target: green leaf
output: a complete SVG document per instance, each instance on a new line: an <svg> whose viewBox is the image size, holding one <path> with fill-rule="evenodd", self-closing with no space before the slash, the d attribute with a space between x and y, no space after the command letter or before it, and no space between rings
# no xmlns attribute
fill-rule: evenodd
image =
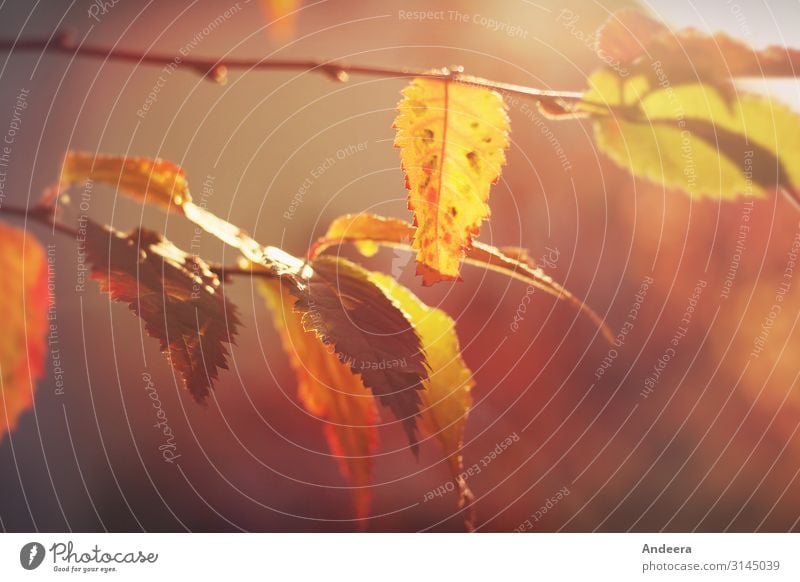
<svg viewBox="0 0 800 582"><path fill-rule="evenodd" d="M800 199L800 166L796 162L800 153L800 117L787 107L763 96L740 93L730 97L715 85L696 83L677 85L652 85L645 75L623 79L609 69L602 69L590 77L591 90L584 97L582 109L593 117L597 144L611 159L637 176L683 191L695 198L733 199L738 196L762 197L777 189L782 189L795 200Z"/></svg>

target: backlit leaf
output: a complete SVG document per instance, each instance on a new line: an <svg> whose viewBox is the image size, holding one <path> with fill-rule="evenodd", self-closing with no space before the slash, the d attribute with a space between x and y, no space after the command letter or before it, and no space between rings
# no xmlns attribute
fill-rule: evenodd
<svg viewBox="0 0 800 582"><path fill-rule="evenodd" d="M392 300L367 278L367 272L353 263L328 257L321 257L309 263L301 260L275 247L262 247L241 231L235 232L219 219L192 204L186 204L185 211L200 225L242 251L256 269L264 269L282 280L286 287L297 299L295 309L302 314L304 329L311 331L344 362L355 362L364 383L402 422L412 448L416 450L416 418L420 404L418 393L427 374L425 355L418 336L404 314ZM406 364L401 368L381 364L402 359Z"/></svg>
<svg viewBox="0 0 800 582"><path fill-rule="evenodd" d="M348 363L382 404L386 405L403 424L412 447L416 447L416 420L420 407L420 391L427 376L426 357L418 334L396 302L369 278L369 272L348 261L331 257L320 257L311 264L313 274L303 279L285 279L291 292L298 300L294 309L301 312L304 329L314 332L323 343L331 347L342 362Z"/></svg>
<svg viewBox="0 0 800 582"><path fill-rule="evenodd" d="M474 516L471 506L473 496L463 476L464 468L462 452L464 433L469 411L472 403L471 390L474 385L472 374L462 357L453 319L443 311L426 305L410 291L388 276L381 273L371 272L370 279L382 287L388 295L398 302L420 335L430 371L421 394L423 405L420 421L424 433L437 439L445 452L452 477L459 490L459 507L465 509L465 520L468 529L474 528Z"/></svg>
<svg viewBox="0 0 800 582"><path fill-rule="evenodd" d="M800 165L793 162L800 154L800 117L787 107L766 97L742 93L729 101L714 85L688 84L665 88L651 86L644 76L622 80L611 71L604 69L592 75L590 81L592 89L586 94L583 107L594 114L594 128L597 144L610 158L636 175L683 191L694 197L733 198L739 195L761 197L781 187L797 201L800 190ZM602 110L607 105L626 108L614 115Z"/></svg>
<svg viewBox="0 0 800 582"><path fill-rule="evenodd" d="M594 311L555 281L533 262L524 249L508 247L501 249L474 240L472 246L466 253L463 262L484 267L517 279L535 287L553 296L567 301L583 312L601 331L606 340L613 342L613 334ZM366 213L344 215L334 220L325 234L313 244L308 254L313 258L332 246L348 243L358 244L366 242L392 247L409 248L409 241L413 238L415 228L410 224L397 218L388 218Z"/></svg>
<svg viewBox="0 0 800 582"><path fill-rule="evenodd" d="M377 427L378 414L372 394L365 388L360 375L353 373L349 363L343 363L337 355L320 341L313 332L306 330L302 322L303 314L293 310L297 300L279 280L264 280L259 284L274 318L275 325L281 336L284 349L289 356L298 381L298 395L306 410L325 421L325 434L332 453L338 460L342 474L352 482L356 514L360 520L368 517L371 494L368 488L372 480L372 456L378 444Z"/></svg>
<svg viewBox="0 0 800 582"><path fill-rule="evenodd" d="M708 36L693 30L675 32L636 11L626 11L611 17L598 34L598 52L618 60L619 67L604 67L589 77L590 89L577 109L593 118L597 144L610 158L636 175L696 197L731 199L739 195L761 197L775 190L782 190L796 201L800 200L800 167L794 162L800 153L800 117L786 106L766 97L741 91L733 82L737 78L749 76L779 76L792 74L800 60L797 52L775 47L761 51L756 51L724 35Z"/></svg>
<svg viewBox="0 0 800 582"><path fill-rule="evenodd" d="M14 429L21 414L32 406L37 380L42 376L45 352L45 337L48 329L47 316L48 304L47 267L44 249L36 239L20 230L0 224L0 308L0 319L2 326L0 337L0 443L4 439L5 433Z"/></svg>
<svg viewBox="0 0 800 582"><path fill-rule="evenodd" d="M61 180L62 189L89 181L103 182L111 185L141 202L156 204L168 210L191 200L184 169L171 162L159 159L98 154L69 151L66 156L62 167Z"/></svg>
<svg viewBox="0 0 800 582"><path fill-rule="evenodd" d="M87 254L92 267L92 276L113 300L127 303L132 311L144 321L147 334L159 340L162 351L182 377L187 388L197 401L204 401L220 369L227 369L228 345L232 343L240 323L235 309L223 296L219 279L201 259L184 252L158 234L145 229L138 229L125 234L89 222L87 228Z"/></svg>
<svg viewBox="0 0 800 582"><path fill-rule="evenodd" d="M297 299L296 309L303 313L304 328L312 331L342 359L363 362L363 367L359 371L365 385L402 421L412 446L416 447L416 419L420 401L417 393L427 373L418 337L404 315L378 287L367 279L365 270L345 261L334 262L327 257L309 264L275 247L263 246L241 229L191 201L183 171L176 165L168 173L180 177L180 195L173 187L159 192L154 201L169 209L180 213L193 223L240 251L249 262L282 279ZM117 156L97 156L104 163L92 165L88 156L68 155L65 174L120 185L141 201L147 201L150 168L160 167L163 162L136 158L136 162ZM172 353L173 362L179 355L186 382L198 398L204 397L212 380L216 377L216 367L224 367L227 353L219 341L212 360L204 359L209 365L208 381L203 384L204 371L194 357L199 346L196 340L185 347L164 345L164 330L156 327L150 316L148 331L162 340L162 349ZM145 233L148 244L155 235L147 230L111 238L122 252ZM403 358L408 363L403 369L387 368L380 363ZM178 270L170 272L180 280L176 291L180 294L191 281L181 279ZM213 339L230 342L230 337L214 329ZM199 261L193 257L182 255L172 266L181 267L181 261ZM153 247L156 260L164 250L156 243ZM216 289L218 280L206 281L208 289ZM203 295L208 307L222 308ZM133 254L128 258L132 269L138 257ZM135 294L127 293L128 301L135 302ZM183 253L165 241L171 247L170 253ZM182 296L174 298L182 309ZM94 167L104 168L102 172L89 170ZM159 284L154 275L151 285ZM155 304L153 313L160 311ZM81 171L70 170L80 166Z"/></svg>
<svg viewBox="0 0 800 582"><path fill-rule="evenodd" d="M414 234L413 247L417 252L417 270L426 285L442 280L458 280L461 259L472 244L472 236L478 234L481 223L490 215L488 203L490 187L498 178L505 161L505 149L508 145L509 122L501 95L495 91L445 80L418 78L404 89L394 126L398 129L394 144L399 148L409 194L409 207L414 213L414 222L418 227Z"/></svg>
<svg viewBox="0 0 800 582"><path fill-rule="evenodd" d="M371 396L361 380L367 361L343 358L324 346L312 332L307 330L306 312L303 308L292 310L295 299L293 290L277 281L266 281L262 286L298 379L298 393L307 410L328 421L326 433L333 454L340 459L341 470L357 487L355 491L358 516L365 517L370 497L363 487L371 482L372 463L370 456L375 449L377 440L375 429L376 413ZM358 270L400 307L421 340L429 371L418 394L421 401L419 423L424 433L439 442L445 453L452 476L459 488L459 504L466 509L466 522L471 526L473 517L469 505L473 497L463 477L462 445L465 425L471 404L472 375L462 358L453 320L441 310L424 305L416 296L386 275ZM381 362L384 368L402 370L409 366L408 360L404 357ZM320 262L349 265L346 261L324 258Z"/></svg>

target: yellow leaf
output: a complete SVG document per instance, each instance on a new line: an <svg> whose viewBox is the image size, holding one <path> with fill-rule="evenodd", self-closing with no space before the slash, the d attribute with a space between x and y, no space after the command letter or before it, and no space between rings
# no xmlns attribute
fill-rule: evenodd
<svg viewBox="0 0 800 582"><path fill-rule="evenodd" d="M390 277L381 273L372 272L369 277L395 300L406 313L420 336L430 369L429 378L423 383L425 388L421 393L423 406L420 416L420 426L425 433L436 438L444 450L452 476L459 489L459 508L466 508L465 519L468 529L474 527L474 516L470 506L473 496L463 476L464 469L461 449L468 415L472 403L471 390L474 385L471 371L462 358L454 320L442 310L427 306L409 290Z"/></svg>
<svg viewBox="0 0 800 582"><path fill-rule="evenodd" d="M424 346L408 317L382 289L369 279L369 271L342 258L323 256L312 262L310 266L313 273L309 278L301 280L284 278L284 282L290 281L290 290L298 299L295 309L304 312L303 323L305 329L316 333L317 337L332 348L342 361L352 363L353 369L381 403L389 407L403 424L413 451L417 448L416 419L421 403L419 393L428 374Z"/></svg>
<svg viewBox="0 0 800 582"><path fill-rule="evenodd" d="M365 487L371 482L372 456L377 442L375 424L377 417L373 395L364 386L358 361L344 359L320 341L319 337L304 325L303 314L295 310L296 299L289 287L278 280L266 280L262 287L298 379L298 393L306 409L329 422L326 432L331 450L340 461L341 472L356 485L356 506L359 517L365 517L369 506L369 496ZM419 415L419 425L424 433L439 442L445 452L450 470L459 489L461 507L469 506L472 495L463 477L463 464L461 452L464 430L471 403L470 390L474 384L471 372L462 359L454 322L444 311L426 306L416 296L389 277L380 273L364 271L368 279L392 300L404 313L420 338L429 371L419 395L422 403ZM409 363L402 360L386 361L387 366L403 367ZM472 513L467 509L467 522L471 523Z"/></svg>
<svg viewBox="0 0 800 582"><path fill-rule="evenodd" d="M428 285L441 280L458 280L461 257L472 244L472 236L478 234L481 223L490 213L488 202L490 187L498 178L505 161L505 149L508 145L509 122L501 95L495 91L445 80L418 78L404 89L394 126L398 129L394 145L400 149L402 165L406 174L409 193L409 207L414 213L414 221L418 228L414 234L413 247L417 252L417 273L422 275L424 284Z"/></svg>
<svg viewBox="0 0 800 582"><path fill-rule="evenodd" d="M347 214L334 219L330 224L325 234L313 243L309 251L309 258L314 258L331 246L340 245L344 243L354 243L363 255L362 246L366 242L388 246L408 247L416 229L411 224L399 219L385 217L368 213L359 213L357 214Z"/></svg>
<svg viewBox="0 0 800 582"><path fill-rule="evenodd" d="M606 340L610 342L614 341L613 335L602 319L593 310L546 274L543 270L534 264L523 249L500 249L475 240L463 259L467 263L484 267L517 279L535 287L557 298L567 301L585 314L600 330ZM309 252L309 258L314 258L331 246L338 245L349 242L357 245L367 243L402 248L408 248L415 229L412 225L399 219L389 218L367 213L344 215L334 220L326 233L313 244Z"/></svg>
<svg viewBox="0 0 800 582"><path fill-rule="evenodd" d="M739 195L760 197L781 187L797 201L800 190L800 166L794 162L800 154L800 117L787 107L766 97L739 92L730 94L717 85L694 83L671 86L665 76L661 84L653 84L646 74L623 79L609 69L603 69L590 76L591 90L585 95L582 108L593 115L595 136L598 145L611 159L637 176L686 192L691 196L732 199ZM613 115L608 111L607 106L615 108Z"/></svg>
<svg viewBox="0 0 800 582"><path fill-rule="evenodd" d="M174 210L191 201L188 184L184 170L179 166L171 162L159 159L97 154L69 151L66 156L62 167L61 180L62 188L91 181L103 182L111 185L143 203L154 203L164 208Z"/></svg>
<svg viewBox="0 0 800 582"><path fill-rule="evenodd" d="M192 201L186 176L182 168L166 160L101 154L92 154L70 151L66 155L61 174L61 187L66 188L71 185L91 181L101 182L115 187L142 203L154 203L168 210L176 211L199 227L240 251L248 261L268 267L279 274L298 274L304 267L304 262L275 247L264 247L249 236L245 231L210 212L204 206L196 205Z"/></svg>
<svg viewBox="0 0 800 582"><path fill-rule="evenodd" d="M20 230L0 224L0 318L3 327L0 336L0 443L7 431L14 430L20 415L32 405L37 379L42 376L47 326L47 271L44 248L31 236L27 236Z"/></svg>
<svg viewBox="0 0 800 582"><path fill-rule="evenodd" d="M368 516L370 501L369 487L372 473L372 456L377 446L377 431L375 426L378 416L373 396L365 387L360 376L352 373L349 364L342 363L335 353L328 346L324 345L312 331L306 331L302 322L302 314L293 310L296 299L279 280L263 280L260 286L272 313L285 350L289 356L298 380L298 397L310 413L326 421L325 432L332 454L338 459L341 473L353 483L356 514L360 520Z"/></svg>
<svg viewBox="0 0 800 582"><path fill-rule="evenodd" d="M365 366L358 371L367 386L402 420L412 446L416 443L416 415L419 403L418 391L427 372L418 338L402 312L366 277L366 272L347 261L331 261L326 257L309 264L275 247L264 247L241 229L191 201L183 172L176 166L157 160L133 159L116 156L84 156L72 153L67 156L64 181L68 183L90 179L101 180L129 190L138 198L146 201L148 189L153 182L146 172L161 167L165 173L180 177L180 195L172 188L158 191L156 201L180 213L191 222L240 251L246 260L284 279L299 299L298 307L306 312L304 322L307 329L312 329L342 357L350 357L374 362L387 360L389 356L406 359L407 364L401 369ZM191 357L197 350L187 349L182 352L189 356L182 369L191 373L186 385L198 387L192 393L203 398L216 372L210 373L208 382L196 381L195 362ZM215 366L224 368L227 352L216 350ZM120 244L130 246L124 237L111 237ZM178 256L175 268L180 271L182 258ZM170 203L165 197L171 191Z"/></svg>

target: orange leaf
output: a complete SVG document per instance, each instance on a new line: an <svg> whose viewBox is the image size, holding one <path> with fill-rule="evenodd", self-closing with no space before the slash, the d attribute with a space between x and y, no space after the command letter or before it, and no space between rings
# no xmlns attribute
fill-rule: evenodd
<svg viewBox="0 0 800 582"><path fill-rule="evenodd" d="M366 368L359 371L368 388L402 420L412 445L416 442L416 417L419 405L418 392L427 373L418 338L400 310L354 265L345 262L333 263L326 259L313 264L308 264L276 247L263 246L241 229L191 201L184 173L180 167L158 160L112 156L91 156L69 153L62 180L70 183L93 179L117 186L141 201L153 201L170 210L178 212L201 228L240 251L249 262L283 279L298 299L297 309L304 312L304 326L312 330L341 357L375 361L385 359L390 353L409 362L403 370ZM192 360L201 350L196 337L186 346L166 346L163 330L149 321L148 331L162 340L162 348L167 353L185 356L181 369L188 386L199 400L205 396L219 366L224 368L226 353L216 342L212 343L214 357L205 373L205 363ZM167 257L161 256L166 247L158 243L142 250L137 244L130 252L130 243L138 240L143 231L128 236L116 234L111 239L118 248L117 253L129 252L126 260L135 262L137 251L145 253L141 260L178 257L168 265L177 268L168 271L179 279L178 290L188 282L178 274L186 260L199 265L197 257L189 257L166 241L172 249ZM220 308L210 298L200 295L209 307ZM216 332L212 338L230 342L229 337ZM166 178L153 181L153 174L157 174L162 169ZM146 232L147 243L156 235ZM209 288L213 290L217 284L210 281ZM153 191L154 182L160 186Z"/></svg>
<svg viewBox="0 0 800 582"><path fill-rule="evenodd" d="M331 257L321 257L310 264L311 275L303 280L284 278L289 284L289 291L299 299L294 308L303 314L303 325L306 330L315 332L318 338L335 352L341 361L352 363L354 370L381 403L389 407L403 425L413 450L417 451L416 420L420 406L420 395L428 370L425 353L416 330L394 300L369 278L369 272L348 261ZM402 366L393 364L400 361L404 362Z"/></svg>
<svg viewBox="0 0 800 582"><path fill-rule="evenodd" d="M464 518L467 529L474 530L473 494L465 481L462 451L463 439L469 412L472 404L471 390L474 385L472 373L461 356L460 346L453 319L443 311L426 305L409 290L387 275L372 272L369 277L402 307L420 336L431 372L423 384L425 388L421 393L423 407L420 416L420 424L424 433L436 439L444 450L450 471L459 493L458 507L465 511Z"/></svg>
<svg viewBox="0 0 800 582"><path fill-rule="evenodd" d="M445 80L418 78L404 89L394 126L398 129L394 144L399 149L409 191L409 207L414 213L414 222L418 227L414 234L413 247L417 252L417 274L423 275L423 284L429 285L441 280L458 280L460 260L472 245L472 236L479 232L480 225L490 214L488 203L490 185L498 179L505 161L509 123L502 97L495 91Z"/></svg>
<svg viewBox="0 0 800 582"><path fill-rule="evenodd" d="M90 181L108 183L141 202L154 203L166 209L173 209L191 201L188 185L184 170L179 166L171 162L159 159L97 154L70 151L65 155L61 176L61 188Z"/></svg>
<svg viewBox="0 0 800 582"><path fill-rule="evenodd" d="M330 448L340 461L340 469L356 486L356 503L359 517L365 517L369 496L363 487L371 481L372 462L369 457L375 449L377 440L374 426L377 414L373 401L362 380L364 366L375 362L347 359L327 348L307 327L294 299L294 290L278 281L267 281L261 284L297 376L299 395L307 410L329 422L326 428ZM444 450L450 471L459 491L459 506L466 509L465 518L468 527L472 527L473 515L470 506L473 496L465 481L461 450L466 422L472 401L470 391L474 384L471 372L462 359L454 322L444 311L426 306L408 290L386 275L360 270L370 282L376 286L401 309L419 335L429 371L418 394L422 404L419 420L423 433L438 441ZM382 367L402 371L412 363L403 357L376 362ZM328 258L332 264L349 264L341 259Z"/></svg>
<svg viewBox="0 0 800 582"><path fill-rule="evenodd" d="M517 279L535 287L557 298L566 300L586 315L600 330L606 340L610 342L614 341L611 331L593 310L555 281L533 262L525 250L514 247L497 248L475 240L463 259L467 263L484 267ZM411 224L396 218L389 218L367 213L344 215L334 220L326 233L313 244L309 252L312 259L331 246L347 243L362 245L367 242L387 246L407 248L415 230Z"/></svg>
<svg viewBox="0 0 800 582"><path fill-rule="evenodd" d="M47 269L44 250L36 239L15 228L0 225L0 316L3 327L0 337L0 443L7 431L13 430L16 426L19 416L32 405L37 380L42 376L45 351L45 337L47 330Z"/></svg>
<svg viewBox="0 0 800 582"><path fill-rule="evenodd" d="M373 396L365 387L360 376L353 373L349 364L343 363L337 355L320 341L314 333L306 330L303 324L303 314L294 310L296 299L279 280L261 281L260 288L266 299L274 318L275 325L281 336L283 345L298 379L298 395L305 408L314 415L326 421L325 434L332 453L338 459L341 473L353 483L356 515L362 520L368 516L371 496L369 488L372 477L372 455L377 447L378 439L376 425L378 415Z"/></svg>

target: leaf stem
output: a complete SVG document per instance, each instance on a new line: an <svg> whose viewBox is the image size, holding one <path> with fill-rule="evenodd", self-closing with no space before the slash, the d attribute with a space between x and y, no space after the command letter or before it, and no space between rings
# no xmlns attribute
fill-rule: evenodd
<svg viewBox="0 0 800 582"><path fill-rule="evenodd" d="M200 58L118 49L76 44L71 34L63 32L50 39L26 39L15 41L8 39L0 39L0 50L12 51L17 50L51 52L71 56L91 57L156 66L179 65L184 66L210 80L221 83L225 82L227 69L260 70L290 70L322 73L334 80L342 82L347 81L349 75L354 74L388 78L407 78L420 77L446 80L499 91L505 93L534 98L540 102L557 105L576 103L583 97L581 92L545 90L521 85L494 81L464 74L460 67L430 71L425 71L350 64L332 61L283 59L272 59Z"/></svg>

